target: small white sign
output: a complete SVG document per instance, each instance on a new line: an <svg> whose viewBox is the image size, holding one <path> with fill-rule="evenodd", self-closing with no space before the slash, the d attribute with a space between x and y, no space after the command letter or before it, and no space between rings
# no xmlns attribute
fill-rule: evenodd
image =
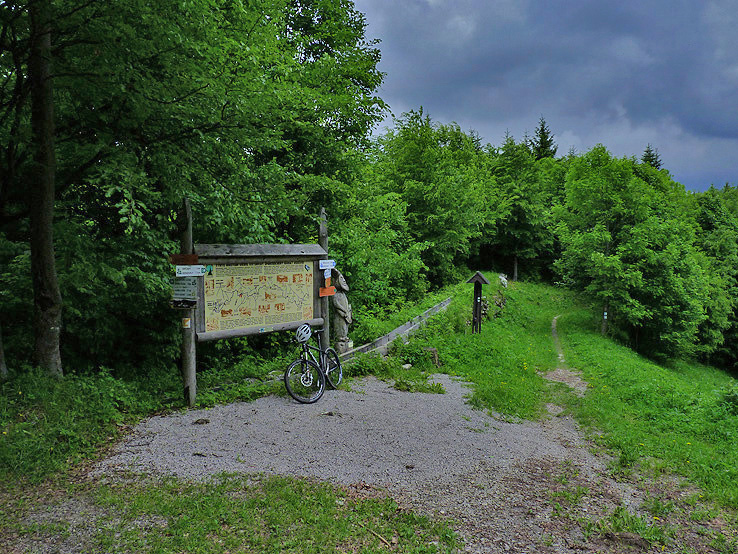
<svg viewBox="0 0 738 554"><path fill-rule="evenodd" d="M173 293L172 298L178 300L197 300L197 277L176 277L173 281L172 285Z"/></svg>
<svg viewBox="0 0 738 554"><path fill-rule="evenodd" d="M324 272L324 278L327 279L331 277L331 269L325 269Z"/></svg>
<svg viewBox="0 0 738 554"><path fill-rule="evenodd" d="M336 264L335 260L319 260L319 269L323 270L335 268Z"/></svg>
<svg viewBox="0 0 738 554"><path fill-rule="evenodd" d="M177 277L198 277L204 275L206 272L206 266L202 265L177 265L176 268L176 273L175 273Z"/></svg>

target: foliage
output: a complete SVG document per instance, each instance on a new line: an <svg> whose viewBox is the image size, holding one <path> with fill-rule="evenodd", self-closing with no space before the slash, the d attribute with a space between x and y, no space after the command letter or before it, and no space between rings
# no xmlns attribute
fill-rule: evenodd
<svg viewBox="0 0 738 554"><path fill-rule="evenodd" d="M358 326L362 326L362 313L386 314L396 312L404 303L419 301L428 289L428 282L423 275L427 268L422 259L423 252L428 248L427 244L415 242L410 234L406 217L407 205L397 193L383 192L371 184L358 182L355 187L347 188L340 211L335 209L335 224L331 226L331 236L329 247L350 286L350 296ZM357 341L371 340L379 335L366 336L359 329ZM371 237L371 245L367 244L366 237Z"/></svg>
<svg viewBox="0 0 738 554"><path fill-rule="evenodd" d="M365 21L349 1L258 0L244 4L116 1L106 3L60 0L54 3L54 78L58 166L55 235L61 285L64 299L63 354L71 368L147 366L148 370L172 363L178 349L173 313L167 307L169 268L165 255L177 249L175 214L184 196L192 198L197 242L239 242L304 241L306 212L316 214L337 176L353 163L345 150L360 146L385 106L375 93L383 77L376 67L380 51L364 37ZM2 36L13 42L0 58L4 82L0 91L1 187L0 198L0 268L13 268L13 280L24 286L11 290L4 279L0 289L11 323L2 326L11 366L27 360L28 313L28 266L14 262L28 249L28 225L24 178L29 169L29 109L24 68L28 52L27 3L14 3L4 14Z"/></svg>
<svg viewBox="0 0 738 554"><path fill-rule="evenodd" d="M430 283L439 286L453 282L459 277L458 268L470 254L470 242L481 235L481 228L490 209L492 198L483 196L485 173L481 148L475 136L463 132L458 125L436 125L422 110L407 113L395 120L396 129L389 131L378 139L372 154L375 161L367 177L382 190L399 195L406 207L407 228L414 242L422 248L421 255Z"/></svg>
<svg viewBox="0 0 738 554"><path fill-rule="evenodd" d="M736 310L738 306L738 212L731 212L725 192L712 187L696 198L696 220L698 225L697 244L709 258L708 277L710 284L710 293L706 308L708 317L699 329L701 348L707 359L715 363L728 367L738 359L738 354Z"/></svg>
<svg viewBox="0 0 738 554"><path fill-rule="evenodd" d="M486 226L484 243L479 247L496 253L497 257L512 260L511 276L514 281L518 279L520 261L531 263L553 247L553 227L551 223L551 191L545 186L534 157L526 143L516 143L512 136L507 136L503 145L492 158L494 180L491 185L496 191L497 200L494 222Z"/></svg>
<svg viewBox="0 0 738 554"><path fill-rule="evenodd" d="M590 294L607 314L607 321L623 331L636 349L650 352L654 355L676 356L693 353L699 326L706 319L705 308L709 294L705 273L708 259L695 247L695 228L693 222L681 214L671 199L681 193L678 187L664 173L636 171L636 165L631 159L614 159L601 144L583 156L572 161L566 176L566 199L558 214L558 232L562 246L562 254L556 265L566 283Z"/></svg>

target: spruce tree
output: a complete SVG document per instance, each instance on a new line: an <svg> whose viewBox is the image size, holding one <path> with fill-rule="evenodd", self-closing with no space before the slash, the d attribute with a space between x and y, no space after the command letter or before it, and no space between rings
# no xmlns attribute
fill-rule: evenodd
<svg viewBox="0 0 738 554"><path fill-rule="evenodd" d="M650 143L648 143L646 149L645 149L641 159L642 162L651 166L657 169L661 169L661 162L659 154L657 149L654 149Z"/></svg>
<svg viewBox="0 0 738 554"><path fill-rule="evenodd" d="M551 132L543 116L541 116L533 138L531 141L532 152L536 160L548 157L552 158L556 155L557 147L553 140L554 135Z"/></svg>

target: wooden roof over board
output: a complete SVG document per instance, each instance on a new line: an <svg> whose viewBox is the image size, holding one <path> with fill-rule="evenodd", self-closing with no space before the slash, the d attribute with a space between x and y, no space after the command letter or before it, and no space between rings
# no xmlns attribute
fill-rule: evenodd
<svg viewBox="0 0 738 554"><path fill-rule="evenodd" d="M221 258L228 257L247 258L252 257L256 258L287 257L293 258L300 257L318 259L327 257L327 252L320 246L316 244L194 244L194 252L201 258Z"/></svg>
<svg viewBox="0 0 738 554"><path fill-rule="evenodd" d="M467 282L467 283L471 283L490 284L490 282L484 276L481 272L477 271Z"/></svg>

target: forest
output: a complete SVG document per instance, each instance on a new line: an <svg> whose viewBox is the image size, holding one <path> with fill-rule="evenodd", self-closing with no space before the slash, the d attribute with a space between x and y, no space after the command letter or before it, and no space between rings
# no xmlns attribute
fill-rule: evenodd
<svg viewBox="0 0 738 554"><path fill-rule="evenodd" d="M585 152L560 153L544 116L531 137L504 136L496 146L453 123L436 122L421 108L395 117L394 127L375 137L371 132L390 109L377 94L384 76L378 69L380 44L366 36L366 21L349 0L142 1L35 0L3 2L0 53L0 367L5 378L39 367L58 378L67 373L149 374L178 364L179 350L178 312L169 308L173 271L166 255L178 251L177 212L185 196L192 202L196 243L316 243L319 209L327 208L330 251L350 284L357 340L373 338L363 321L394 312L434 290L468 277L469 268L495 270L513 279L548 282L580 292L593 302L592 326L651 359L696 358L735 373L738 369L738 188L727 183L696 194L673 180L653 145L633 145L639 156L616 158L602 143ZM275 347L275 336L214 345L204 354L229 358Z"/></svg>

